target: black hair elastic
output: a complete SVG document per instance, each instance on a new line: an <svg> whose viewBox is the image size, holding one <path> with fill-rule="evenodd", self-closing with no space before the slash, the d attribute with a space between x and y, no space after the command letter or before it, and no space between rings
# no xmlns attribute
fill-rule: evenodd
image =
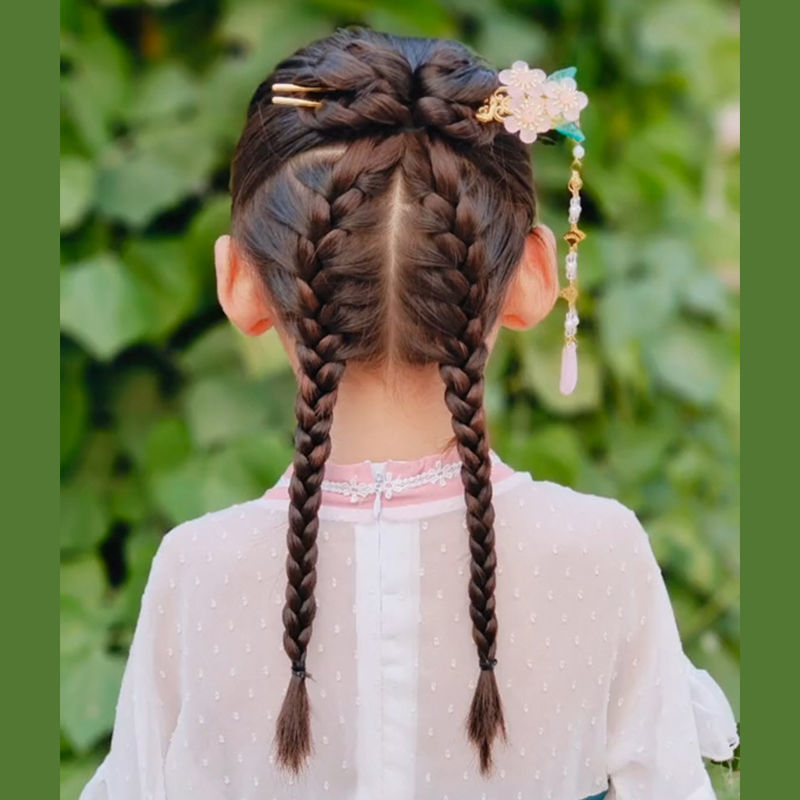
<svg viewBox="0 0 800 800"><path fill-rule="evenodd" d="M483 670L493 670L495 665L498 663L496 658L491 659L487 659L481 658L480 661L480 668Z"/></svg>
<svg viewBox="0 0 800 800"><path fill-rule="evenodd" d="M300 678L304 678L307 677L305 666L302 664L296 663L292 663L292 673Z"/></svg>

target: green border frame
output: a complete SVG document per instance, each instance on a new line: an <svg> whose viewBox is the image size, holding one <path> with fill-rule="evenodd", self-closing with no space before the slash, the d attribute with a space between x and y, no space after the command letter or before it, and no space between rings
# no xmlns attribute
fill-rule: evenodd
<svg viewBox="0 0 800 800"><path fill-rule="evenodd" d="M744 376L742 399L745 418L742 467L742 555L745 601L743 605L744 654L741 730L744 765L742 771L745 798L789 797L796 782L797 669L791 646L795 637L800 540L795 506L798 497L796 456L797 432L796 396L789 385L797 358L793 351L797 337L796 306L800 285L791 233L797 229L797 163L791 155L791 137L776 136L769 127L776 114L796 119L796 109L776 105L778 92L796 78L800 8L794 3L768 0L745 4L742 14L743 47L742 92L745 112L742 116L743 166L742 171L742 289L744 325L742 356Z"/></svg>
<svg viewBox="0 0 800 800"><path fill-rule="evenodd" d="M3 577L0 583L0 602L4 611L2 647L5 734L2 747L5 770L0 791L4 797L57 798L59 793L59 722L58 643L59 549L58 541L59 433L59 280L58 146L59 132L59 20L57 3L20 2L4 5L0 50L3 120L2 130L3 240L3 309L0 319L4 349L3 368Z"/></svg>

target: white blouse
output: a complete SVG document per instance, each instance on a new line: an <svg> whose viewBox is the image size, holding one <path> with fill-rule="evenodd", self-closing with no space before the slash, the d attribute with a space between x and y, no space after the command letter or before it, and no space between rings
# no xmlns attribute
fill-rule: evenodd
<svg viewBox="0 0 800 800"><path fill-rule="evenodd" d="M351 800L710 800L715 797L701 756L727 760L739 740L728 699L707 672L695 668L684 654L666 588L645 531L632 510L613 499L584 493L510 469L493 453L493 482L496 523L498 644L496 671L509 741L495 740L493 776L482 779L464 725L479 669L468 612L469 552L458 458L454 453L413 461L327 465L320 518L317 609L307 660L314 754L299 779L275 769L272 748L274 725L292 669L282 647L288 471L265 495L179 525L164 537L154 557L119 696L110 751L82 792L80 800L287 800L301 798Z"/></svg>

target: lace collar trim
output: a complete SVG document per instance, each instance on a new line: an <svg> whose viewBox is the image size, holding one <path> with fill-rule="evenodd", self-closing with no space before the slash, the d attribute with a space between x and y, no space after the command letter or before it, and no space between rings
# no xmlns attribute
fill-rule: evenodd
<svg viewBox="0 0 800 800"><path fill-rule="evenodd" d="M323 502L347 505L356 505L372 501L379 505L386 500L404 504L429 500L463 493L460 477L461 462L456 450L447 453L434 455L411 461L397 461L375 462L368 460L353 464L328 463L322 484ZM292 472L291 464L272 489L266 494L270 497L287 496ZM493 480L514 473L492 450Z"/></svg>

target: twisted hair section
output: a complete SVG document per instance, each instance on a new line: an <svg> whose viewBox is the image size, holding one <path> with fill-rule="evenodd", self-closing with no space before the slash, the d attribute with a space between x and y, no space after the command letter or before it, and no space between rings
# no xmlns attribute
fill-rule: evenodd
<svg viewBox="0 0 800 800"><path fill-rule="evenodd" d="M464 729L478 754L481 773L491 773L493 742L507 733L495 673L498 623L495 607L496 567L490 452L484 407L484 372L488 354L486 339L498 315L535 212L528 152L515 136L474 121L474 111L497 84L497 75L458 43L347 30L315 43L282 62L255 93L233 161L233 242L258 272L282 325L295 341L297 383L295 450L288 517L285 603L282 616L284 647L291 665L290 681L276 725L275 744L278 765L299 773L313 752L306 678L316 604L318 513L337 391L350 363L378 366L385 363L438 368L461 462L471 563L468 586L473 635L480 672ZM289 109L270 104L270 87L274 81L332 88L320 109Z"/></svg>
<svg viewBox="0 0 800 800"><path fill-rule="evenodd" d="M474 166L448 156L446 144L435 138L421 151L417 163L427 167L416 172L421 209L418 216L429 237L425 272L432 285L420 288L412 269L407 269L406 303L418 308L423 300L417 294L436 299L437 306L426 323L430 329L436 319L442 351L439 355L439 371L445 386L445 402L451 413L453 430L461 461L470 554L470 575L468 587L473 640L476 646L480 671L466 722L467 735L478 751L481 772L485 774L492 770L492 745L497 736L507 739L502 705L494 672L498 624L495 612L496 560L490 453L484 408L484 370L488 355L486 335L495 315L498 292L493 289L487 249L487 227L494 223L486 208Z"/></svg>

